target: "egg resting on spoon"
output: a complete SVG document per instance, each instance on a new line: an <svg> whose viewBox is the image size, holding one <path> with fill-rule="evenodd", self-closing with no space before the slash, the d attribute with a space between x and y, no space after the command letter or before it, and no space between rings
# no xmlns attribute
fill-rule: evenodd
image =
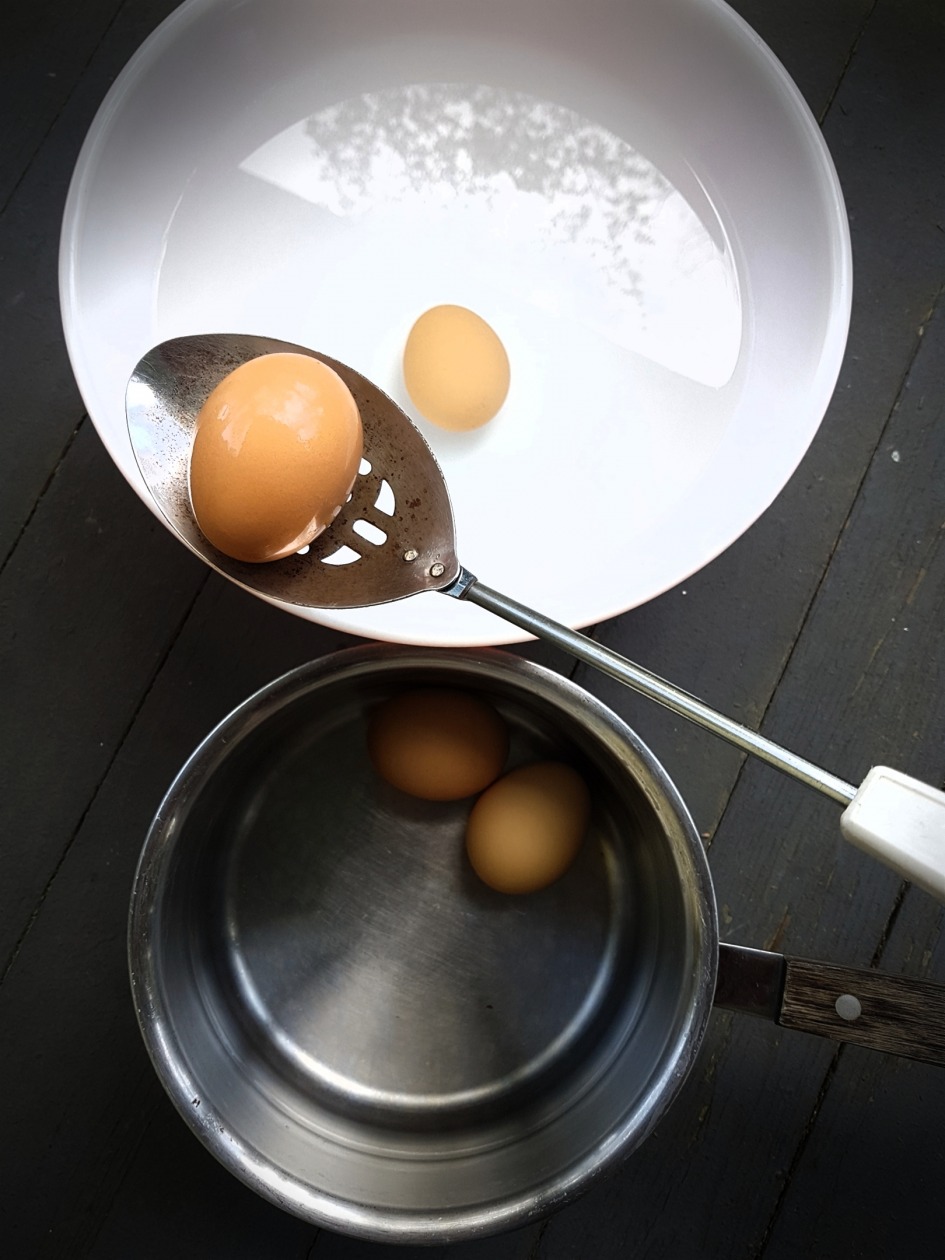
<svg viewBox="0 0 945 1260"><path fill-rule="evenodd" d="M190 466L190 492L194 516L202 532L217 549L238 560L259 563L280 559L304 548L329 525L345 503L357 474L363 450L362 424L355 399L337 373L314 357L293 353L273 353L248 360L220 381L203 405L197 419Z"/></svg>

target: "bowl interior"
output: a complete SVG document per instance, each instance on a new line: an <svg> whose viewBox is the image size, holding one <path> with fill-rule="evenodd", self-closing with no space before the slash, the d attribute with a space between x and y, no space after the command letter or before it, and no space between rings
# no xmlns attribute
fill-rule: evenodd
<svg viewBox="0 0 945 1260"><path fill-rule="evenodd" d="M538 668L498 656L448 660L354 652L332 669L312 667L264 692L194 755L147 840L136 884L131 933L133 983L146 1040L159 1073L182 1113L214 1153L254 1188L311 1220L377 1238L443 1240L501 1228L556 1204L647 1134L693 1060L711 997L714 948L711 891L693 827L631 736L589 698ZM592 826L576 863L556 885L529 897L506 897L482 885L464 858L463 833L471 802L431 803L407 797L377 779L366 757L365 727L370 708L394 691L422 683L467 686L496 704L513 733L509 765L549 757L568 759L586 777L595 803Z"/></svg>
<svg viewBox="0 0 945 1260"><path fill-rule="evenodd" d="M838 182L815 121L779 63L722 0L584 0L582 4L533 0L366 0L341 6L328 0L189 0L152 36L124 71L96 119L78 163L65 214L61 260L63 318L72 362L91 417L121 471L149 503L125 430L124 389L138 358L162 340L197 333L251 333L304 344L362 372L414 416L444 469L456 516L460 559L483 580L571 625L589 625L653 597L707 562L752 523L782 488L817 430L834 385L845 345L850 303L849 239ZM423 422L406 394L400 363L412 321L438 302L467 305L492 324L509 351L513 385L499 417L473 434L451 434ZM479 608L427 595L365 610L308 610L301 615L375 638L422 644L498 643L522 636Z"/></svg>

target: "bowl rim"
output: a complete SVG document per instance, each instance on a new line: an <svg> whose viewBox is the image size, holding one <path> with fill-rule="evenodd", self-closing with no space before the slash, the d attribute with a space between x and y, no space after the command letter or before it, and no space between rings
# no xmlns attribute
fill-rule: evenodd
<svg viewBox="0 0 945 1260"><path fill-rule="evenodd" d="M782 113L803 136L823 204L824 243L829 246L831 295L824 318L820 357L810 373L804 421L787 457L780 461L776 478L747 477L752 486L745 509L723 521L710 533L703 520L702 542L673 569L648 576L645 586L628 596L619 582L607 585L571 613L557 617L574 625L591 625L645 603L686 580L724 552L770 508L806 454L822 422L837 383L847 345L852 307L852 247L842 188L831 154L809 105L781 62L740 14L722 0L677 0L724 26L731 43L748 62L767 77ZM192 22L211 12L221 0L186 0L149 35L117 77L99 109L79 153L64 207L59 254L60 310L70 362L94 426L113 461L140 498L166 527L164 517L141 481L134 460L121 437L97 416L106 410L98 376L90 369L90 356L83 344L77 274L87 193L125 98L142 75ZM411 618L409 628L401 626L396 608L388 621L382 607L349 610L307 609L273 598L274 607L350 634L399 642L421 642L429 646L474 646L523 642L531 636L499 620L481 622L477 611L456 605L436 614L450 620L428 633ZM737 463L739 452L726 447L726 463Z"/></svg>

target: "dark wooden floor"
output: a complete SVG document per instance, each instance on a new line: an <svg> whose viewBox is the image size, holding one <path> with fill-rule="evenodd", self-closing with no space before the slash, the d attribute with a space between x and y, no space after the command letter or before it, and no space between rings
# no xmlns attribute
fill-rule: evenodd
<svg viewBox="0 0 945 1260"><path fill-rule="evenodd" d="M212 724L259 685L344 639L277 612L210 575L151 518L113 468L83 410L62 344L56 286L57 235L68 179L83 136L110 81L174 0L3 0L0 20L0 886L0 1254L11 1257L373 1260L389 1249L338 1238L287 1216L245 1190L204 1152L165 1099L142 1049L129 998L124 947L126 905L137 852L157 802L181 762ZM941 784L945 771L945 16L940 0L742 0L736 5L786 64L821 122L847 197L854 247L855 301L848 353L832 405L813 447L780 499L742 540L702 573L650 605L597 628L597 637L855 782L878 760ZM928 1257L941 1255L945 1226L945 1072L716 1012L698 1067L657 1133L616 1175L543 1225L497 1240L423 1254L505 1260L730 1257ZM633 723L673 773L707 839L726 939L945 981L942 908L838 840L836 807L581 668L576 678Z"/></svg>

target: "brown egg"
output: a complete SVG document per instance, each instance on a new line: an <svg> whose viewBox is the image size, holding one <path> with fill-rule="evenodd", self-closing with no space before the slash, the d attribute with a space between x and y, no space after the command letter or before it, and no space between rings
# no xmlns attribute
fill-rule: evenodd
<svg viewBox="0 0 945 1260"><path fill-rule="evenodd" d="M329 525L346 500L358 472L363 444L361 420L354 398L341 378L328 366L306 355L279 353L257 357L234 370L216 386L199 413L190 466L191 501L198 525L209 541L225 554L243 561L264 562L287 556L307 545Z"/></svg>
<svg viewBox="0 0 945 1260"><path fill-rule="evenodd" d="M504 346L490 326L472 311L457 305L441 305L426 311L414 324L408 336L404 352L403 369L406 388L417 409L425 418L448 430L470 430L479 427L493 418L504 404L510 384L510 365Z"/></svg>
<svg viewBox="0 0 945 1260"><path fill-rule="evenodd" d="M466 834L467 853L474 870L487 885L500 892L512 894L532 893L549 885L562 876L577 855L588 824L591 799L586 784L577 772L564 763L546 762L518 767L499 780L480 797L471 811Z"/></svg>
<svg viewBox="0 0 945 1260"><path fill-rule="evenodd" d="M430 688L399 694L381 704L370 717L368 732L368 751L377 773L393 786L409 794L429 800L457 800L474 794L491 784L502 771L508 751L508 732L502 717L486 703L471 694L459 690Z"/></svg>

